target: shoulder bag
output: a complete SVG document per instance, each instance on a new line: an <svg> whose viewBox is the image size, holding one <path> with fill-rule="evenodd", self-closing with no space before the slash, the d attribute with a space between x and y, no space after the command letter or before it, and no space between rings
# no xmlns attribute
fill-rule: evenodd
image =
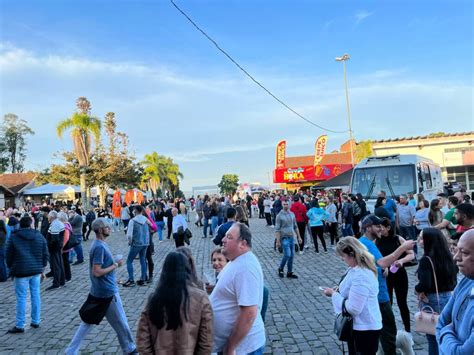
<svg viewBox="0 0 474 355"><path fill-rule="evenodd" d="M96 297L90 294L89 294L85 302L80 309L79 312L81 318L84 323L89 324L96 324L96 325L100 324L106 313L109 306L112 301L114 296L103 298Z"/></svg>
<svg viewBox="0 0 474 355"><path fill-rule="evenodd" d="M346 299L343 300L342 307L342 312L337 315L335 320L334 327L334 331L340 341L348 342L352 340L353 324L353 317L347 311L345 305Z"/></svg>
<svg viewBox="0 0 474 355"><path fill-rule="evenodd" d="M420 310L415 313L415 330L418 332L427 334L432 335L436 335L436 326L439 318L439 314L434 311L432 307L428 306L420 306ZM437 281L434 265L430 257L427 257L432 267L435 283L438 306L438 309L440 309L439 296Z"/></svg>

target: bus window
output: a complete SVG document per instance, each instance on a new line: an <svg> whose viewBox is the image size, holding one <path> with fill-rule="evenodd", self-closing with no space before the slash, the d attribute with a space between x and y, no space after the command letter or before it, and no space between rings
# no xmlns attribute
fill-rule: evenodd
<svg viewBox="0 0 474 355"><path fill-rule="evenodd" d="M423 181L424 179L426 189L431 189L432 187L432 182L431 175L429 167L429 165L425 163L422 164L423 170Z"/></svg>
<svg viewBox="0 0 474 355"><path fill-rule="evenodd" d="M418 164L417 167L418 186L418 193L422 193L424 189L423 186L423 178L424 180L421 164Z"/></svg>

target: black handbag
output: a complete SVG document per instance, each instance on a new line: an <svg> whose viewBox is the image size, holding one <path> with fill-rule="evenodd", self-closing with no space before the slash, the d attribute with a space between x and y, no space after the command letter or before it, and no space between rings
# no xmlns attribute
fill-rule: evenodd
<svg viewBox="0 0 474 355"><path fill-rule="evenodd" d="M85 323L90 324L94 324L98 325L103 319L112 300L114 296L103 298L96 297L90 294L89 294L87 299L80 309L79 312L81 318Z"/></svg>
<svg viewBox="0 0 474 355"><path fill-rule="evenodd" d="M340 341L344 341L347 342L351 341L352 337L353 327L353 318L347 311L345 305L346 299L343 300L342 307L342 312L337 315L335 320L334 327L334 331Z"/></svg>

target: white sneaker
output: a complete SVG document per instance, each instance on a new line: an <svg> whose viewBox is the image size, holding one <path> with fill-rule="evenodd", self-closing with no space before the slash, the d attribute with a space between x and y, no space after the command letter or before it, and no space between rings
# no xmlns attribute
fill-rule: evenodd
<svg viewBox="0 0 474 355"><path fill-rule="evenodd" d="M304 253L304 251L299 251L299 255L303 255Z"/></svg>
<svg viewBox="0 0 474 355"><path fill-rule="evenodd" d="M305 245L304 249L308 249L310 247L307 245Z"/></svg>

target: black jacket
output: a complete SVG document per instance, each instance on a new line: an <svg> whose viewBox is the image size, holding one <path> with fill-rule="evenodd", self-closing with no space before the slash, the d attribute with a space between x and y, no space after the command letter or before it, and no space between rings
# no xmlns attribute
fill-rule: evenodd
<svg viewBox="0 0 474 355"><path fill-rule="evenodd" d="M48 262L49 256L46 240L44 238L38 231L30 228L22 228L12 234L6 244L6 261L7 265L10 269L10 275L14 277L26 277L36 275L42 273Z"/></svg>

